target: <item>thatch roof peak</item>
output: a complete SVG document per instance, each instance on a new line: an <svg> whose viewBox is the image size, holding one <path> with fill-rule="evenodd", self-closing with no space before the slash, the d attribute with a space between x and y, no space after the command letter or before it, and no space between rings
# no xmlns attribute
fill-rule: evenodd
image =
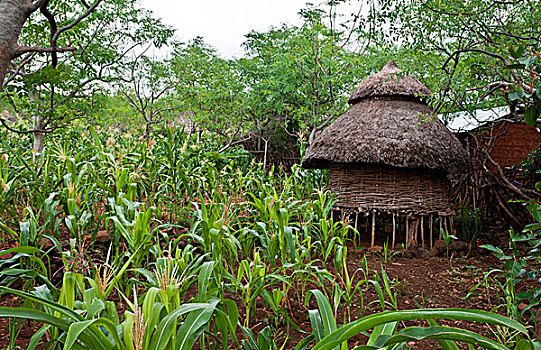
<svg viewBox="0 0 541 350"><path fill-rule="evenodd" d="M389 97L410 99L422 101L422 98L430 95L430 90L420 82L417 78L412 75L405 75L401 69L396 64L393 59L385 65L381 71L363 80L351 95L348 101L350 104L354 104L364 99L382 97Z"/></svg>
<svg viewBox="0 0 541 350"><path fill-rule="evenodd" d="M382 69L381 72L394 73L398 72L402 72L402 70L397 66L395 61L394 60L390 60Z"/></svg>

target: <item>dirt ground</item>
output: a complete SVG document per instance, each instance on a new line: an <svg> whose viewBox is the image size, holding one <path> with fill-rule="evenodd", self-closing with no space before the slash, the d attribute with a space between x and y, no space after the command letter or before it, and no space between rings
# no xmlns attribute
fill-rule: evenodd
<svg viewBox="0 0 541 350"><path fill-rule="evenodd" d="M393 257L385 264L379 255L367 253L367 259L370 269L381 272L382 265L392 281L393 288L397 295L398 309L435 308L463 308L485 310L494 310L499 313L504 313L504 309L496 309L503 302L499 299L497 290L480 288L478 295L465 298L471 289L483 280L486 272L501 267L500 261L492 255L475 255L475 257L451 259L444 257L425 259ZM279 348L286 341L285 349L293 349L297 342L307 336L280 320L276 321L271 311L264 308L262 301L258 300L255 316L249 325L255 334L268 324L274 324L273 330L275 339ZM289 294L288 303L289 314L303 332L312 332L308 317L308 309L317 307L313 298L306 306L294 296ZM363 292L364 315L381 311L374 288L370 285ZM463 327L480 333L494 339L498 332L486 325L449 321L442 323L450 326ZM34 322L26 322L15 344L25 350L31 337L40 326ZM354 247L349 247L351 253L348 253L348 269L351 275L358 269L365 251L355 251ZM9 343L8 319L0 319L0 349L5 349ZM409 348L422 349L431 349L440 347L437 342L424 342L422 343L408 343ZM18 306L19 300L12 296L5 296L0 299L0 306ZM360 297L356 297L351 310L351 320L357 319L360 311ZM366 338L360 335L350 342L351 345L360 345ZM338 324L344 319L345 307L338 308ZM242 316L244 310L239 300L238 305ZM524 322L531 323L529 316L525 315ZM417 325L427 325L422 320ZM409 322L405 325L412 325L417 322ZM119 302L119 308L125 307ZM518 286L524 289L528 286Z"/></svg>

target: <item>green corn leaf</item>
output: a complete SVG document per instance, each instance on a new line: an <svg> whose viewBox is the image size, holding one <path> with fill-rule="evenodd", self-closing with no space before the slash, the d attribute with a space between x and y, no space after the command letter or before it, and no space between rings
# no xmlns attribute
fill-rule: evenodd
<svg viewBox="0 0 541 350"><path fill-rule="evenodd" d="M386 346L394 344L428 339L447 340L458 341L480 346L485 349L498 350L508 350L506 347L498 343L488 339L473 332L461 329L449 327L409 327L399 332L395 335L388 339L384 345Z"/></svg>
<svg viewBox="0 0 541 350"><path fill-rule="evenodd" d="M176 350L190 350L197 339L201 334L205 328L213 314L219 301L217 300L209 304L205 308L190 312L181 326L178 331L175 347Z"/></svg>
<svg viewBox="0 0 541 350"><path fill-rule="evenodd" d="M246 339L241 341L243 345L246 350L257 350L258 346L253 334L252 330L249 329L241 326L241 329Z"/></svg>
<svg viewBox="0 0 541 350"><path fill-rule="evenodd" d="M310 346L311 342L315 340L314 334L311 334L311 335L307 337L302 340L295 346L294 350L304 350L309 349L309 344Z"/></svg>
<svg viewBox="0 0 541 350"><path fill-rule="evenodd" d="M215 322L220 328L222 332L224 339L224 347L228 346L227 345L227 335L229 330L232 340L236 341L236 331L238 323L239 315L238 307L234 301L225 299L223 302L223 304L216 308Z"/></svg>
<svg viewBox="0 0 541 350"><path fill-rule="evenodd" d="M198 280L199 293L198 294L198 301L201 302L205 299L211 276L214 268L214 262L205 262L202 266L199 273Z"/></svg>
<svg viewBox="0 0 541 350"><path fill-rule="evenodd" d="M516 344L514 348L514 350L534 350L534 346L531 341L524 339L520 339Z"/></svg>
<svg viewBox="0 0 541 350"><path fill-rule="evenodd" d="M11 253L34 254L41 252L41 250L35 247L29 246L20 246L13 248L9 249L0 251L0 256Z"/></svg>
<svg viewBox="0 0 541 350"><path fill-rule="evenodd" d="M17 318L30 320L43 323L57 328L64 331L68 330L70 324L64 320L60 318L53 316L43 312L30 309L22 308L0 307L0 318ZM91 344L92 339L85 337L85 341ZM100 349L96 344L96 350Z"/></svg>
<svg viewBox="0 0 541 350"><path fill-rule="evenodd" d="M27 350L34 350L39 343L41 339L47 330L49 330L50 326L48 325L41 327L31 338L27 348Z"/></svg>
<svg viewBox="0 0 541 350"><path fill-rule="evenodd" d="M0 286L0 292L12 294L20 297L29 299L48 307L53 310L58 312L64 316L76 321L83 321L84 319L82 316L60 304L54 302L29 293L24 292L9 288Z"/></svg>
<svg viewBox="0 0 541 350"><path fill-rule="evenodd" d="M94 299L91 303L87 311L87 316L88 318L92 318L97 315L103 310L105 309L105 305L103 301L100 299Z"/></svg>
<svg viewBox="0 0 541 350"><path fill-rule="evenodd" d="M139 246L133 253L132 253L128 259L117 273L113 280L107 288L104 294L106 298L112 290L116 285L116 284L124 275L129 266L133 260L136 256L140 248Z"/></svg>
<svg viewBox="0 0 541 350"><path fill-rule="evenodd" d="M265 328L260 331L258 337L257 342L259 350L276 350L276 345L272 339L272 336L270 326L266 326Z"/></svg>
<svg viewBox="0 0 541 350"><path fill-rule="evenodd" d="M150 343L150 349L154 349L163 350L170 340L174 328L177 320L181 315L209 307L209 305L213 305L214 308L217 305L218 301L215 301L211 303L203 303L185 304L174 310L170 313L163 319L159 323Z"/></svg>
<svg viewBox="0 0 541 350"><path fill-rule="evenodd" d="M78 322L72 323L69 327L64 345L64 350L68 350L72 348L73 344L77 341L80 335L89 327L98 321L98 318L93 320L89 320ZM112 349L113 345L109 341L109 344L100 344L102 349ZM115 332L116 334L116 329Z"/></svg>
<svg viewBox="0 0 541 350"><path fill-rule="evenodd" d="M0 228L1 228L10 235L12 239L17 240L19 240L19 235L17 232L10 228L4 223L0 220Z"/></svg>
<svg viewBox="0 0 541 350"><path fill-rule="evenodd" d="M165 313L163 310L165 310L165 306L164 304L160 302L156 302L153 307L151 312L151 316L149 317L147 325L147 329L152 330L154 330L159 321L160 321L161 317L163 317L162 312ZM144 340L145 348L149 348L148 345L149 345L152 338L152 333L150 330L149 332L145 332L144 336ZM143 315L145 317L146 317L144 313Z"/></svg>
<svg viewBox="0 0 541 350"><path fill-rule="evenodd" d="M325 330L324 330L319 311L317 310L309 310L308 312L315 341L318 342L325 337Z"/></svg>
<svg viewBox="0 0 541 350"><path fill-rule="evenodd" d="M322 320L323 326L325 331L325 335L329 335L337 329L336 322L330 305L326 297L321 291L317 290L311 290L311 293L315 296L318 306Z"/></svg>
<svg viewBox="0 0 541 350"><path fill-rule="evenodd" d="M485 311L460 309L422 309L420 310L411 310L389 311L367 316L361 319L344 326L328 335L320 342L315 345L314 350L332 349L339 344L352 337L362 332L364 332L381 324L418 319L445 319L471 321L492 324L506 327L527 335L527 330L519 323L506 317Z"/></svg>
<svg viewBox="0 0 541 350"><path fill-rule="evenodd" d="M148 322L152 315L152 311L154 307L159 290L159 289L155 287L151 287L146 293L145 298L144 297L142 308L143 318L145 322Z"/></svg>
<svg viewBox="0 0 541 350"><path fill-rule="evenodd" d="M442 350L459 350L459 349L458 345L454 342L450 340L439 340L439 342L442 348ZM431 319L427 320L428 324L432 327L438 327L439 325L435 320Z"/></svg>
<svg viewBox="0 0 541 350"><path fill-rule="evenodd" d="M133 332L134 316L132 312L128 311L124 312L125 320L122 325L122 329L123 337L127 350L134 350L133 337ZM152 333L149 331L145 331L145 338L147 334ZM150 330L153 328L146 328Z"/></svg>
<svg viewBox="0 0 541 350"><path fill-rule="evenodd" d="M385 324L376 326L373 331L367 343L368 346L376 345L376 340L382 336L391 336L396 332L397 326L397 322L390 322Z"/></svg>
<svg viewBox="0 0 541 350"><path fill-rule="evenodd" d="M30 309L13 307L0 307L0 318L21 318L27 320L34 320L40 322L59 328L63 330L67 330L69 326L69 323L60 318L44 313L45 312Z"/></svg>

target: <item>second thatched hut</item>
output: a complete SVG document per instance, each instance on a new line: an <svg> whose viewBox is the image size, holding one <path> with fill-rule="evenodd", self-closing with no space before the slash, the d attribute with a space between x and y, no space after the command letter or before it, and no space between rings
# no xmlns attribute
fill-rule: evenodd
<svg viewBox="0 0 541 350"><path fill-rule="evenodd" d="M329 168L329 189L336 194L336 208L344 212L372 215L372 247L374 243L374 231L376 215L391 214L393 221L393 246L395 221L398 216L406 217L406 243L417 242L420 237L424 245L425 232L432 231L432 224L438 220L442 228L451 223L447 221L454 213L447 176L468 169L468 156L461 144L443 124L437 119L425 101L430 92L418 79L411 75L406 75L396 65L394 61L390 61L380 72L363 80L349 98L350 109L322 132L307 150L301 166L308 168ZM410 218L415 218L414 224L410 225Z"/></svg>

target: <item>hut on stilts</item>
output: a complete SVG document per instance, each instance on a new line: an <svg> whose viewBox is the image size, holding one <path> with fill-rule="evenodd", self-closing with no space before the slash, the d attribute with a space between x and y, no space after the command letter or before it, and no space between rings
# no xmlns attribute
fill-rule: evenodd
<svg viewBox="0 0 541 350"><path fill-rule="evenodd" d="M350 109L322 132L307 149L302 165L306 168L329 168L329 188L336 196L335 210L354 215L357 228L359 217L367 219L367 223L371 222L371 246L375 246L376 217L380 215L392 221L392 247L395 246L397 223L402 222L405 229L405 244L409 245L413 243L425 246L425 235L429 234L429 243L432 248L434 233L451 228L454 212L448 175L465 171L469 165L467 153L459 141L435 116L425 101L430 92L418 79L411 75L406 75L396 65L394 61L390 61L380 72L363 80L349 98Z"/></svg>

